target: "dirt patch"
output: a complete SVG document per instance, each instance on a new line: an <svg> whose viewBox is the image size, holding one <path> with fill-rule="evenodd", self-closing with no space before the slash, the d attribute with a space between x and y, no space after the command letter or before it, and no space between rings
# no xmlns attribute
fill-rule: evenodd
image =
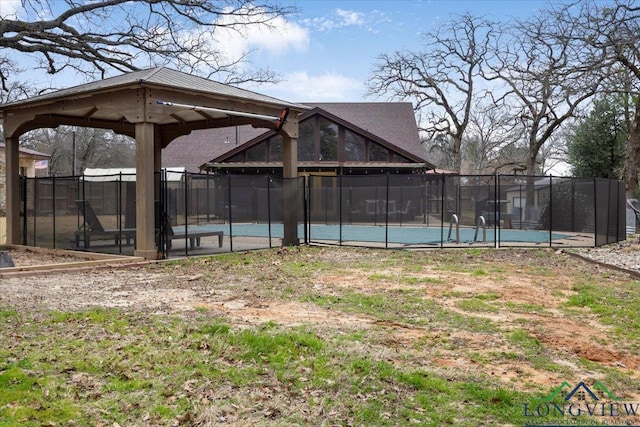
<svg viewBox="0 0 640 427"><path fill-rule="evenodd" d="M0 252L6 252L16 267L28 267L44 265L65 264L65 263L84 262L90 259L89 255L82 257L75 253L70 251L50 249L46 250L29 247L7 247L0 248Z"/></svg>
<svg viewBox="0 0 640 427"><path fill-rule="evenodd" d="M480 265L487 273L479 274L443 268L444 256L441 251L416 256L416 262L423 263L421 268L408 271L404 267L358 268L352 261L370 261L373 266L393 253L332 248L327 250L271 251L240 255L238 265L218 263L215 258L203 258L170 267L163 263L123 268L105 268L1 279L0 304L22 310L83 310L93 307L114 307L156 314L194 315L198 313L218 317L242 327L272 322L288 326L313 325L327 335L342 331L367 330L381 341L369 345L381 345L395 363L410 363L444 369L483 372L514 388L525 388L532 384L545 388L557 386L568 375L601 379L603 375L590 372L580 363L581 359L624 371L629 378L639 378L640 358L634 354L632 344L618 345L608 338L613 331L588 312L570 319L563 310L576 276L600 273L602 269L560 254L549 255L542 261L537 251L489 251L485 258L471 257L459 265ZM366 295L385 295L389 298L406 293L420 299L432 301L444 310L475 319L486 319L497 325L498 331L456 329L454 324L413 324L413 318L423 314L397 314L396 319L382 319L371 314L303 301L302 294L339 300L346 290ZM543 346L554 350L548 359L567 370L553 370L519 358L523 349L506 338L515 329L523 329ZM63 253L44 254L31 251L11 252L16 265L78 261L83 258ZM294 278L282 275L285 262L298 266L318 262L335 264L336 268L308 272ZM628 280L623 274L612 272L607 280ZM478 302L484 303L474 310L460 304ZM534 271L542 262L546 271L538 274ZM285 288L292 288L285 298L281 290ZM478 295L490 295L488 299L478 299ZM634 396L634 392L626 390L626 396Z"/></svg>
<svg viewBox="0 0 640 427"><path fill-rule="evenodd" d="M0 247L0 277L39 275L46 275L63 271L74 271L110 266L124 266L134 264L146 264L145 260L139 257L135 257L74 251L41 248L25 246L14 245L10 246Z"/></svg>

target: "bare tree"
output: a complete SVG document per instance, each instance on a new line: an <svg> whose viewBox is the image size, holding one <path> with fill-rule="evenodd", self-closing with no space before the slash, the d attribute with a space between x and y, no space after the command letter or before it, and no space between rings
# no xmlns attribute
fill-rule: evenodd
<svg viewBox="0 0 640 427"><path fill-rule="evenodd" d="M534 206L534 176L538 171L539 154L543 146L548 143L565 122L575 116L583 105L595 94L603 78L590 67L586 67L580 62L579 51L573 43L571 35L577 31L574 22L551 19L552 15L545 13L533 17L526 21L516 22L502 32L503 36L496 48L496 55L484 71L484 77L491 81L500 82L504 85L494 92L495 102L511 112L515 126L522 126L527 153L525 161L525 173L529 176L526 197L528 210ZM525 210L525 217L529 219L529 213Z"/></svg>
<svg viewBox="0 0 640 427"><path fill-rule="evenodd" d="M61 126L55 129L39 129L26 134L23 143L25 147L50 154L49 174L59 176L68 176L80 174L88 167L135 167L135 142L130 138L122 135L118 135L109 130L88 128L78 128L67 126Z"/></svg>
<svg viewBox="0 0 640 427"><path fill-rule="evenodd" d="M443 135L450 139L453 159L453 169L459 173L461 165L461 143L469 123L473 100L478 90L476 84L480 76L480 69L489 52L493 35L493 23L465 13L444 24L433 32L424 34L424 50L417 52L401 51L391 55L383 54L378 58L379 62L374 67L369 85L369 92L376 95L387 94L393 98L414 101L416 110L426 119L420 126L429 141L435 141L436 136Z"/></svg>
<svg viewBox="0 0 640 427"><path fill-rule="evenodd" d="M545 175L551 174L554 169L562 163L566 162L567 158L566 138L565 129L563 128L553 134L541 148L538 155L538 160L539 168L542 174Z"/></svg>
<svg viewBox="0 0 640 427"><path fill-rule="evenodd" d="M234 84L250 81L255 82L273 81L274 75L268 69L249 73L240 65L247 60L246 54L238 59L226 58L212 42L212 35L221 28L241 32L249 25L271 25L274 19L290 14L294 9L252 0L97 0L89 1L65 0L22 0L23 8L15 14L4 13L0 21L0 81L4 90L8 89L12 80L18 79L16 63L26 55L37 60L37 67L53 75L67 68L94 78L97 72L102 79L110 70L127 71L169 64L183 71L192 72L209 77L215 75L219 80Z"/></svg>
<svg viewBox="0 0 640 427"><path fill-rule="evenodd" d="M616 0L612 3L604 3L594 0L589 0L568 5L557 11L553 17L559 22L570 22L580 30L569 35L573 42L579 42L582 63L596 70L600 70L608 79L604 91L621 92L634 95L635 104L630 119L631 126L627 143L624 170L623 174L628 197L637 197L639 192L640 152L640 98L638 88L640 84L640 8L634 0ZM620 67L626 75L623 79L620 78L621 72ZM629 75L633 80L628 80Z"/></svg>
<svg viewBox="0 0 640 427"><path fill-rule="evenodd" d="M429 144L428 151L430 161L436 165L439 168L446 170L452 170L455 168L454 149L455 144L452 138L448 135L442 133L437 135L431 140L424 139L420 142L425 145Z"/></svg>
<svg viewBox="0 0 640 427"><path fill-rule="evenodd" d="M509 112L492 104L482 108L475 108L471 113L467 135L463 140L463 155L468 173L473 174L494 174L500 172L511 173L515 170L519 170L523 160L511 157L514 150L509 150L519 139L518 128L514 129Z"/></svg>

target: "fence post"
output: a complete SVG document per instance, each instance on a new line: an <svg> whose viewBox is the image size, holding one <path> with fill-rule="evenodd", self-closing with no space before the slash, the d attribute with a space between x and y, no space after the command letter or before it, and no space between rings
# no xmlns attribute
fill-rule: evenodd
<svg viewBox="0 0 640 427"><path fill-rule="evenodd" d="M343 178L342 169L340 169L340 174L338 178L339 184L339 246L342 246L342 236L343 214Z"/></svg>
<svg viewBox="0 0 640 427"><path fill-rule="evenodd" d="M576 179L575 178L571 178L571 230L572 232L576 232L576 228L575 224L576 220L575 218L576 214L575 200L576 184Z"/></svg>
<svg viewBox="0 0 640 427"><path fill-rule="evenodd" d="M612 192L611 190L612 184L610 179L607 180L608 188L608 192L607 215L607 223L606 236L607 244L611 243L611 227L612 221L611 217L612 213Z"/></svg>
<svg viewBox="0 0 640 427"><path fill-rule="evenodd" d="M19 177L22 189L23 199L23 218L22 223L23 221L22 234L22 244L26 246L27 242L27 218L28 214L27 209L27 192L28 188L27 183L27 177Z"/></svg>
<svg viewBox="0 0 640 427"><path fill-rule="evenodd" d="M593 176L593 196L594 218L594 246L597 247L598 245L598 210L597 195L598 197L597 190L597 181L596 183L597 178Z"/></svg>
<svg viewBox="0 0 640 427"><path fill-rule="evenodd" d="M184 183L184 212L185 242L184 240L185 248L185 255L188 256L189 250L188 224L188 214L190 186L189 185L189 178L186 169L183 173ZM168 177L168 173L165 168L165 177Z"/></svg>
<svg viewBox="0 0 640 427"><path fill-rule="evenodd" d="M267 182L267 212L268 230L269 248L272 248L272 240L271 217L271 206L270 187L271 177L267 174L266 178ZM256 214L256 218L257 220L257 216Z"/></svg>
<svg viewBox="0 0 640 427"><path fill-rule="evenodd" d="M82 178L83 176L82 185L82 198L83 208L84 206L84 202L85 204L87 199L86 188L86 176L83 171ZM88 234L86 224L86 219L83 212L83 243L84 241L83 247L86 248L87 246L87 242Z"/></svg>
<svg viewBox="0 0 640 427"><path fill-rule="evenodd" d="M53 222L52 226L53 240L53 245L52 245L55 250L56 246L56 181L55 176L53 176L52 185L52 214Z"/></svg>
<svg viewBox="0 0 640 427"><path fill-rule="evenodd" d="M37 185L38 181L38 178L33 178L34 182L33 201L32 207L33 206L32 212L33 216L33 246L37 246L37 211L39 207L37 203L38 191L39 186Z"/></svg>
<svg viewBox="0 0 640 427"><path fill-rule="evenodd" d="M309 240L310 214L310 199L309 194L310 190L309 185L308 175L303 175L303 201L302 199L303 207L303 211L304 219L303 217L304 233L304 238L305 244L310 244Z"/></svg>
<svg viewBox="0 0 640 427"><path fill-rule="evenodd" d="M388 240L389 220L389 199L390 175L387 171L386 178L386 191L385 200L386 198L385 205L385 248L388 248Z"/></svg>
<svg viewBox="0 0 640 427"><path fill-rule="evenodd" d="M493 209L494 225L494 231L495 241L494 245L496 248L500 248L501 228L499 225L499 219L498 214L496 211L496 206L499 202L501 187L500 185L501 181L501 174L497 173L493 175L494 187L494 205Z"/></svg>
<svg viewBox="0 0 640 427"><path fill-rule="evenodd" d="M446 182L445 175L443 172L441 175L441 231L441 238L440 245L441 243L441 248L444 247L444 230L445 208L445 186Z"/></svg>
<svg viewBox="0 0 640 427"><path fill-rule="evenodd" d="M116 202L117 210L117 222L118 230L121 236L118 241L119 243L119 254L122 254L122 228L123 230L122 223L122 205L121 201L122 195L122 171L119 171L117 191L117 204Z"/></svg>
<svg viewBox="0 0 640 427"><path fill-rule="evenodd" d="M404 185L401 185L400 188L400 201L399 206L400 210L400 214L399 223L401 227L402 225L402 219L403 215L402 212L404 204L404 200L403 193ZM396 218L398 215L397 211L398 207L396 205ZM413 182L410 183L413 184Z"/></svg>
<svg viewBox="0 0 640 427"><path fill-rule="evenodd" d="M230 251L233 252L233 239L232 218L231 197L232 193L231 184L231 174L228 174L228 211L229 227L229 231L230 237L229 235L230 245Z"/></svg>
<svg viewBox="0 0 640 427"><path fill-rule="evenodd" d="M549 199L549 247L553 246L552 234L553 228L553 176L549 175L550 184L549 186L550 190Z"/></svg>

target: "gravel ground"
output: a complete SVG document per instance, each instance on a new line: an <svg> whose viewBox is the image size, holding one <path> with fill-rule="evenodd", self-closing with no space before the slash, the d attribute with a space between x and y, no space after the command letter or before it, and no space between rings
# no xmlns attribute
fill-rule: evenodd
<svg viewBox="0 0 640 427"><path fill-rule="evenodd" d="M587 248L572 250L570 252L575 253L588 259L602 263L611 265L638 273L640 275L640 235L634 235L624 241L596 248Z"/></svg>

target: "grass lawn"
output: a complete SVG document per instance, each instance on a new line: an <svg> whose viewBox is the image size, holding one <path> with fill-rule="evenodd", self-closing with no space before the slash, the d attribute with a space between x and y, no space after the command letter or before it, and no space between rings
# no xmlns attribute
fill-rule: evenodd
<svg viewBox="0 0 640 427"><path fill-rule="evenodd" d="M239 253L166 262L136 268L3 279L0 283L0 426L60 425L89 426L259 425L466 426L584 425L594 422L619 425L640 424L640 416L627 415L640 401L640 284L619 272L610 271L550 250L476 250L389 251L346 248L303 247Z"/></svg>

